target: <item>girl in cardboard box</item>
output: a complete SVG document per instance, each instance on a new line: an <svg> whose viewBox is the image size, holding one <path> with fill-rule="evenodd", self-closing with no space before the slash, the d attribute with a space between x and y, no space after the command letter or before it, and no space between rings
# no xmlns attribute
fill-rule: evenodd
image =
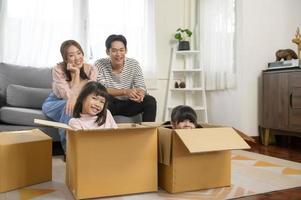
<svg viewBox="0 0 301 200"><path fill-rule="evenodd" d="M171 121L166 122L162 125L171 125L172 129L185 129L202 128L202 126L197 123L197 115L195 111L189 106L184 105L180 105L173 108L171 115Z"/></svg>
<svg viewBox="0 0 301 200"><path fill-rule="evenodd" d="M85 130L86 129L114 128L117 128L116 122L112 116L111 112L107 109L109 96L105 87L100 83L92 81L86 84L82 89L77 99L74 109L73 114L73 118L70 119L69 124L72 128Z"/></svg>

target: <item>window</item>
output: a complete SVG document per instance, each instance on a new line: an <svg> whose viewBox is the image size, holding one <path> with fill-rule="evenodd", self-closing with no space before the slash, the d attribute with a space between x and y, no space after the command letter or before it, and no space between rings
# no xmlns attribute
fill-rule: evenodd
<svg viewBox="0 0 301 200"><path fill-rule="evenodd" d="M89 48L90 58L94 60L98 58L106 56L105 41L108 36L113 33L116 34L122 34L127 38L128 46L128 51L127 56L132 57L138 60L142 67L145 75L147 74L154 73L155 59L154 46L155 40L154 36L153 11L153 0L112 0L105 2L97 0L89 0L88 11L89 9L88 17L89 21L88 25L89 29L88 33L89 43L90 44Z"/></svg>
<svg viewBox="0 0 301 200"><path fill-rule="evenodd" d="M235 28L235 0L203 0L199 2L199 16L198 21L200 34L199 45L202 57L201 61L205 71L206 87L207 90L221 90L235 87L236 83L236 77L234 65L234 50Z"/></svg>
<svg viewBox="0 0 301 200"><path fill-rule="evenodd" d="M39 67L49 67L54 65L62 60L59 50L61 44L64 40L71 39L77 40L82 46L85 52L86 60L91 63L99 58L107 56L105 52L105 40L111 34L122 34L128 39L128 57L133 57L139 61L145 74L154 74L155 69L154 36L154 0L112 0L108 1L90 0L29 0L25 1L13 0L2 0L2 8L0 11L0 16L3 16L1 25L0 49L2 53L1 61L9 63L34 66Z"/></svg>
<svg viewBox="0 0 301 200"><path fill-rule="evenodd" d="M59 52L59 45L64 39L72 37L71 22L72 24L72 11L63 8L72 6L72 0L67 0L63 1L62 6L57 6L60 2L59 0L49 1L29 0L27 1L9 0L6 4L2 11L6 8L6 15L4 15L3 27L1 30L3 30L3 41L0 43L3 54L3 62L18 64L22 65L45 66L53 65L61 60Z"/></svg>

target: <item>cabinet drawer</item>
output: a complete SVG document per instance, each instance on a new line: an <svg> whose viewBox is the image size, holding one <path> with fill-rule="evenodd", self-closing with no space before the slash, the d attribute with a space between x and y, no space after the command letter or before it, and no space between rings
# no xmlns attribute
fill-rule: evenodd
<svg viewBox="0 0 301 200"><path fill-rule="evenodd" d="M289 128L292 130L297 131L301 131L301 109L293 109L289 111Z"/></svg>
<svg viewBox="0 0 301 200"><path fill-rule="evenodd" d="M290 96L290 105L291 109L301 109L301 87L296 87L292 88L292 90Z"/></svg>
<svg viewBox="0 0 301 200"><path fill-rule="evenodd" d="M263 127L267 127L276 129L280 129L280 130L288 128L289 118L288 116L289 114L288 106L289 104L288 77L288 73L264 73L263 76L263 119L262 123Z"/></svg>
<svg viewBox="0 0 301 200"><path fill-rule="evenodd" d="M301 129L301 87L292 87L291 89L290 87L290 92L289 114L289 128L294 129Z"/></svg>
<svg viewBox="0 0 301 200"><path fill-rule="evenodd" d="M291 88L296 87L301 87L301 72L293 72L295 73L290 73L289 76L289 84Z"/></svg>

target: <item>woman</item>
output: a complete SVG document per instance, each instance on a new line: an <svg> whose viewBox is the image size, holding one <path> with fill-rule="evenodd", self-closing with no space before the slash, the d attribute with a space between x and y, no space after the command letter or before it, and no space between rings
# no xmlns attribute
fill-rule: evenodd
<svg viewBox="0 0 301 200"><path fill-rule="evenodd" d="M55 121L64 123L68 124L69 121L72 116L74 106L78 95L82 87L90 80L95 81L97 76L97 70L89 64L84 63L84 54L82 49L79 43L73 40L67 40L62 43L60 50L63 60L63 62L59 63L53 68L52 73L53 80L52 87L52 92L43 104L42 109L45 115ZM61 142L64 152L66 149L66 141L65 132L63 129L59 129L59 133L61 138Z"/></svg>

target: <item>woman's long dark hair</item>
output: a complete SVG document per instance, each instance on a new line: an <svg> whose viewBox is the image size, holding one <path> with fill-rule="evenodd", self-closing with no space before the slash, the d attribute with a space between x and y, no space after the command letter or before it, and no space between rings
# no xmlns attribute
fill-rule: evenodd
<svg viewBox="0 0 301 200"><path fill-rule="evenodd" d="M74 46L80 50L83 55L84 55L84 53L79 43L74 40L66 40L61 44L60 51L63 58L63 62L61 63L60 63L63 67L63 69L66 75L66 81L71 81L71 74L69 70L67 70L67 50L70 46ZM85 80L89 79L84 70L84 68L83 66L80 70L80 78L84 80Z"/></svg>
<svg viewBox="0 0 301 200"><path fill-rule="evenodd" d="M105 102L103 108L103 110L99 113L97 118L95 122L96 123L100 126L104 124L106 120L107 114L108 101L109 97L107 90L102 84L94 81L90 81L83 87L77 99L76 103L74 107L73 116L75 118L80 118L80 113L82 113L83 103L86 97L91 94L95 94L97 96L101 96L105 98Z"/></svg>

